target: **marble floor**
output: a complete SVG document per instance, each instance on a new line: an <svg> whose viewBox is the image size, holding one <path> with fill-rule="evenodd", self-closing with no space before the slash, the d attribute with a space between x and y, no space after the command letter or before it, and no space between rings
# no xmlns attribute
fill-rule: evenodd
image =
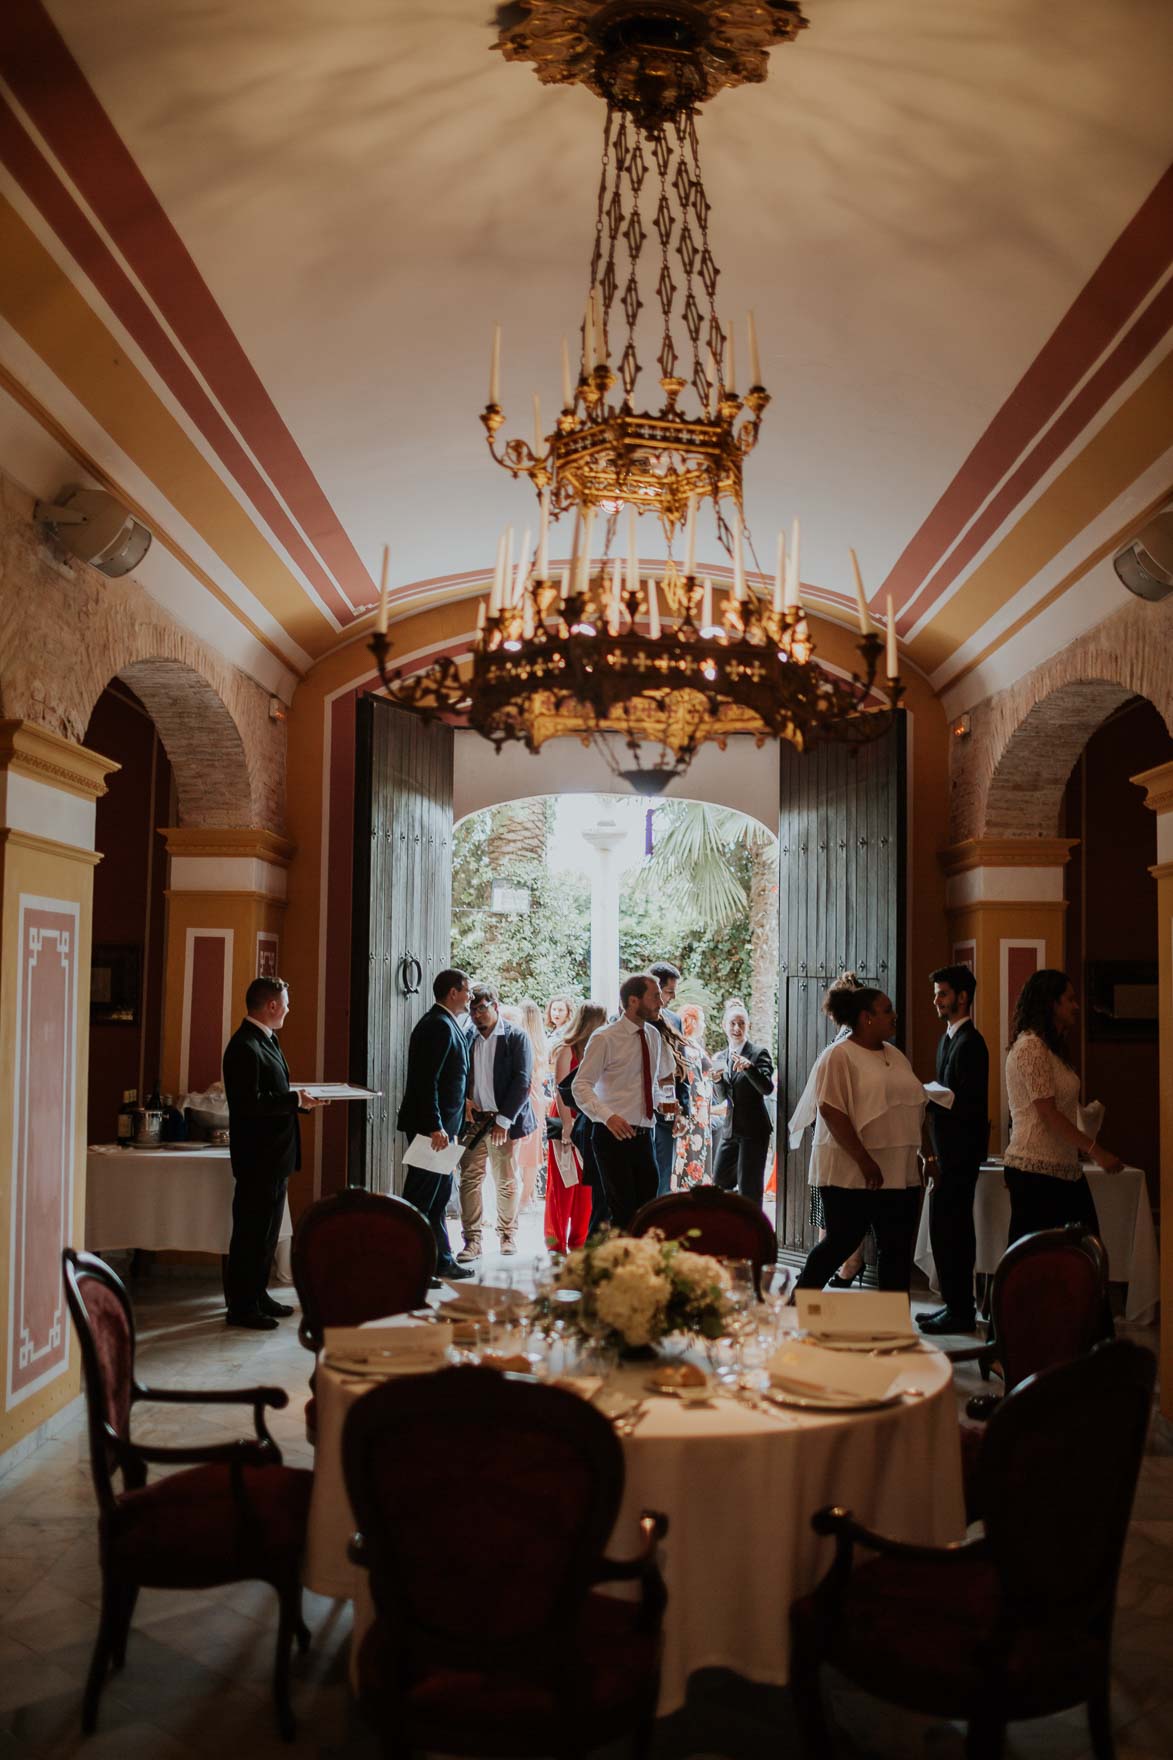
<svg viewBox="0 0 1173 1760"><path fill-rule="evenodd" d="M374 1757L378 1747L355 1713L345 1682L349 1608L306 1594L306 1617L314 1635L311 1651L295 1664L296 1744L282 1744L274 1729L269 1684L276 1619L273 1592L257 1583L198 1593L143 1592L136 1612L126 1667L107 1682L97 1735L83 1741L79 1723L80 1696L96 1628L99 1594L95 1510L81 1414L0 1479L0 1760L10 1755L182 1759L215 1751L256 1760L279 1755ZM1119 1760L1161 1760L1173 1751L1173 1455L1155 1434L1143 1471L1120 1593L1113 1691ZM291 1405L271 1422L288 1464L312 1466L300 1419L309 1360L297 1343L295 1319L269 1335L227 1330L213 1279L154 1276L135 1286L142 1380L194 1388L276 1382L291 1391ZM799 1754L787 1696L716 1672L694 1677L688 1705L658 1729L657 1760L696 1755ZM961 1760L963 1732L956 1726L901 1714L832 1681L830 1691L840 1753L852 1760ZM1077 1760L1090 1752L1082 1714L1074 1713L1013 1729L1008 1755ZM219 1439L242 1433L222 1407L179 1412L141 1407L140 1434L156 1441Z"/></svg>

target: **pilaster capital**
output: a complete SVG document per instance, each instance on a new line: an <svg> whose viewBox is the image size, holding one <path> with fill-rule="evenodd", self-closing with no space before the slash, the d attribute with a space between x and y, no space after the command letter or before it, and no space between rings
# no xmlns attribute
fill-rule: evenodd
<svg viewBox="0 0 1173 1760"><path fill-rule="evenodd" d="M120 764L35 723L18 719L0 720L0 773L12 773L92 802L107 792L106 778L121 768Z"/></svg>
<svg viewBox="0 0 1173 1760"><path fill-rule="evenodd" d="M1146 791L1144 804L1156 813L1173 812L1173 760L1132 776L1129 781Z"/></svg>
<svg viewBox="0 0 1173 1760"><path fill-rule="evenodd" d="M1036 838L983 837L969 839L947 847L939 852L938 859L946 875L950 877L979 868L1021 868L1064 867L1079 839L1034 837Z"/></svg>
<svg viewBox="0 0 1173 1760"><path fill-rule="evenodd" d="M169 856L184 858L242 859L265 862L278 867L288 868L297 847L287 839L273 832L259 828L175 826L158 828L164 838Z"/></svg>

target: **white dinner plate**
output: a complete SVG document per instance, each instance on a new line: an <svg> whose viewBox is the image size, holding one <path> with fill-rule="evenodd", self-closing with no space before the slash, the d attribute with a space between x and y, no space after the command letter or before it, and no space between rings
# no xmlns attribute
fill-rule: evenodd
<svg viewBox="0 0 1173 1760"><path fill-rule="evenodd" d="M763 1395L764 1399L781 1407L826 1413L839 1412L848 1413L888 1408L901 1403L902 1395L899 1391L882 1396L843 1395L827 1396L791 1391L774 1383Z"/></svg>
<svg viewBox="0 0 1173 1760"><path fill-rule="evenodd" d="M878 1355L895 1355L929 1348L918 1338L896 1341L888 1340L815 1338L809 1334L810 1342L823 1349Z"/></svg>
<svg viewBox="0 0 1173 1760"><path fill-rule="evenodd" d="M347 1374L367 1376L374 1378L394 1377L434 1372L446 1366L443 1359L426 1359L399 1357L389 1355L368 1358L343 1354L332 1354L327 1350L323 1355L323 1363L329 1368Z"/></svg>

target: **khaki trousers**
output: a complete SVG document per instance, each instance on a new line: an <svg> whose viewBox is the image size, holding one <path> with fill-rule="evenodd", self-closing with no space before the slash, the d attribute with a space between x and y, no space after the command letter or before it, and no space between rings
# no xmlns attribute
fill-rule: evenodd
<svg viewBox="0 0 1173 1760"><path fill-rule="evenodd" d="M482 1190L487 1166L495 1182L497 1206L497 1227L502 1245L511 1241L515 1234L518 1210L519 1186L516 1170L517 1142L510 1139L498 1147L491 1143L491 1131L461 1159L460 1167L460 1208L465 1247L471 1251L480 1251L483 1228Z"/></svg>

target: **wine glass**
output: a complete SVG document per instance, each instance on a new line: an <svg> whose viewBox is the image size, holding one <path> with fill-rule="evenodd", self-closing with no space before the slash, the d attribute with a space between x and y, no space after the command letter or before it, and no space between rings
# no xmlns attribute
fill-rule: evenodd
<svg viewBox="0 0 1173 1760"><path fill-rule="evenodd" d="M481 1280L485 1291L485 1319L491 1336L495 1337L501 1324L513 1316L513 1304L512 1297L514 1278L513 1267L495 1265L487 1270Z"/></svg>
<svg viewBox="0 0 1173 1760"><path fill-rule="evenodd" d="M792 1268L778 1263L763 1266L760 1281L761 1294L775 1339L779 1338L786 1328L785 1322L787 1306L796 1275Z"/></svg>

